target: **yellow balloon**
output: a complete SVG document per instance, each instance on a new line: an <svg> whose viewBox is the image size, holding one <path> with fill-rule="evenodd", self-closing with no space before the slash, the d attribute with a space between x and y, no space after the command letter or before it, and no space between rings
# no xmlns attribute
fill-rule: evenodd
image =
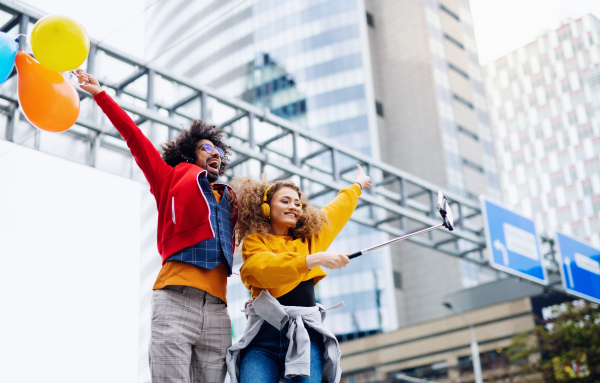
<svg viewBox="0 0 600 383"><path fill-rule="evenodd" d="M42 18L35 25L31 34L31 43L34 56L40 63L49 69L60 72L70 71L79 67L86 60L90 47L90 42L86 31L81 25L69 17L57 15L51 15Z"/></svg>

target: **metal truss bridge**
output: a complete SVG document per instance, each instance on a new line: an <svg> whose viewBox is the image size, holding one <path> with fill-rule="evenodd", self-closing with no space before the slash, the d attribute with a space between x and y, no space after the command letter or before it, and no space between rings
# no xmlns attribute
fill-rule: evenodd
<svg viewBox="0 0 600 383"><path fill-rule="evenodd" d="M92 40L86 71L95 75L123 109L127 111L157 146L167 138L172 138L193 119L200 119L223 128L229 135L233 153L227 176L251 176L257 178L265 171L272 178L293 178L307 193L309 199L335 192L353 182L358 162L372 178L373 187L363 194L353 220L394 237L441 223L437 208L437 191L441 189L450 201L456 225L455 231L437 230L424 235L411 237L410 241L476 264L482 267L491 267L484 252L486 246L480 202L462 197L394 167L342 146L246 102L222 95L218 92L172 73L148 65L122 52ZM140 179L124 141L95 105L86 92L79 90L82 101L82 109L76 125L59 136L85 148L85 155L79 161L96 168L102 156L109 152L128 159L131 167L130 177ZM43 150L41 143L49 134L29 125L19 108L16 90L16 80L14 76L0 87L0 113L4 116L6 125L3 139ZM26 34L42 15L23 6L0 4L0 23L5 20L0 30L13 35ZM550 280L549 288L562 292L552 239L543 238L542 245ZM102 68L117 68L102 74ZM169 93L170 102L164 101L165 93ZM21 49L28 50L21 43Z"/></svg>

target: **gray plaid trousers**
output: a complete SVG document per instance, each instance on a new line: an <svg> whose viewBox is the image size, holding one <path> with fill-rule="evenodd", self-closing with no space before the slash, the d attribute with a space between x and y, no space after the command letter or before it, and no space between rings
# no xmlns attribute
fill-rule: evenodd
<svg viewBox="0 0 600 383"><path fill-rule="evenodd" d="M151 333L149 352L150 369L153 383L195 383L206 382L223 383L226 374L225 357L226 350L232 344L231 324L226 305L222 300L196 288L184 286L168 286L163 289L153 291Z"/></svg>

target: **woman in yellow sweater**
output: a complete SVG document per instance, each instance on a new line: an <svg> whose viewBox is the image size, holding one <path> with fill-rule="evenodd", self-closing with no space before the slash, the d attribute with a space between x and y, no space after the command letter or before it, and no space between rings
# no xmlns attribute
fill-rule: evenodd
<svg viewBox="0 0 600 383"><path fill-rule="evenodd" d="M330 245L348 221L357 205L362 189L371 187L369 178L357 164L359 173L355 178L356 183L341 190L336 198L320 211L303 201L300 189L291 181L278 181L270 185L247 178L240 179L236 184L239 203L239 221L236 229L239 241L243 241L241 276L243 283L252 293L252 300L247 303L244 311L249 319L242 339L228 350L227 359L228 369L232 383L278 382L281 376L285 376L287 382L338 382L341 375L339 361L341 356L336 338L321 322L325 315L323 306L316 304L314 286L327 275L322 268L337 269L345 266L350 262L346 254L326 251Z"/></svg>

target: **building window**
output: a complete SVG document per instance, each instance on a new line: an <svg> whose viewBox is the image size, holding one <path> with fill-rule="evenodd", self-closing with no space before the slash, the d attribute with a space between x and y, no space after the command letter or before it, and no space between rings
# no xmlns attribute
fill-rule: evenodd
<svg viewBox="0 0 600 383"><path fill-rule="evenodd" d="M378 116L384 117L384 111L382 103L378 101L376 101L375 104L376 108L376 112Z"/></svg>
<svg viewBox="0 0 600 383"><path fill-rule="evenodd" d="M394 281L394 285L395 289L401 290L402 288L402 281L400 272L394 271L393 274Z"/></svg>
<svg viewBox="0 0 600 383"><path fill-rule="evenodd" d="M454 71L468 80L470 78L468 74L464 71L451 63L448 63L448 68Z"/></svg>
<svg viewBox="0 0 600 383"><path fill-rule="evenodd" d="M453 94L453 98L457 101L463 104L469 108L472 109L474 109L473 104L470 102L459 96L455 94Z"/></svg>
<svg viewBox="0 0 600 383"><path fill-rule="evenodd" d="M458 15L446 7L442 4L440 4L440 9L450 16L458 21L460 21L460 19Z"/></svg>
<svg viewBox="0 0 600 383"><path fill-rule="evenodd" d="M472 138L473 140L478 141L479 141L479 139L478 135L470 130L458 125L457 127L458 131Z"/></svg>
<svg viewBox="0 0 600 383"><path fill-rule="evenodd" d="M470 168L479 172L480 173L484 173L483 167L465 158L462 158L462 164Z"/></svg>
<svg viewBox="0 0 600 383"><path fill-rule="evenodd" d="M558 30L558 38L561 43L566 40L571 39L572 37L571 29L569 24L568 24L561 26Z"/></svg>
<svg viewBox="0 0 600 383"><path fill-rule="evenodd" d="M446 39L457 46L458 47L463 50L465 49L463 44L461 43L457 40L445 33L444 34L444 38Z"/></svg>
<svg viewBox="0 0 600 383"><path fill-rule="evenodd" d="M373 15L371 13L367 12L366 13L366 17L367 23L370 27L375 28L375 24Z"/></svg>

